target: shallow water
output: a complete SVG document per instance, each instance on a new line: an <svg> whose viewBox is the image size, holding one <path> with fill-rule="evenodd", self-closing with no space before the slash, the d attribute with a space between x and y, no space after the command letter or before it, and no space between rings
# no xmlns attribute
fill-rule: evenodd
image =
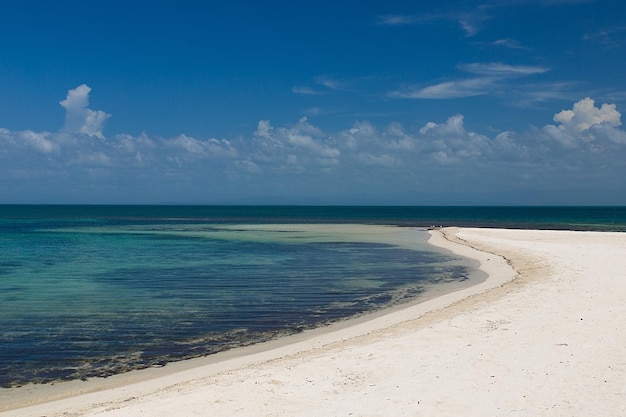
<svg viewBox="0 0 626 417"><path fill-rule="evenodd" d="M81 215L68 218L43 216L3 220L0 242L0 386L102 376L216 352L285 335L415 299L434 283L456 283L468 285L472 266L467 261L442 253L426 244L426 231L394 227L347 225L259 225L224 223L204 219L140 218Z"/></svg>
<svg viewBox="0 0 626 417"><path fill-rule="evenodd" d="M0 206L0 386L101 376L216 352L236 346L251 344L427 296L427 289L467 286L481 277L472 274L473 264L426 245L425 226L442 225L553 229L626 231L626 207L330 207L212 206ZM422 229L369 227L364 224L412 226Z"/></svg>

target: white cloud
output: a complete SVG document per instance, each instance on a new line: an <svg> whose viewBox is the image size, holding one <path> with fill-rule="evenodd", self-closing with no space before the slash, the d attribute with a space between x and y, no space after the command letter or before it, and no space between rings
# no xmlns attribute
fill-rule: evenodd
<svg viewBox="0 0 626 417"><path fill-rule="evenodd" d="M591 133L596 137L603 137L614 143L619 144L626 144L626 132L610 125L604 124L597 124L590 127Z"/></svg>
<svg viewBox="0 0 626 417"><path fill-rule="evenodd" d="M459 65L459 68L467 72L480 75L503 77L507 77L524 76L544 73L549 71L549 68L536 66L512 65L496 62L489 63L477 63L463 64Z"/></svg>
<svg viewBox="0 0 626 417"><path fill-rule="evenodd" d="M464 115L457 114L448 118L445 123L438 124L433 122L429 122L424 126L419 131L422 136L419 140L428 140L427 145L422 148L427 151L434 149L437 151L433 154L439 160L447 163L454 160L458 161L469 158L479 158L492 153L493 145L486 136L473 132L468 132L463 125ZM447 156L442 158L442 152Z"/></svg>
<svg viewBox="0 0 626 417"><path fill-rule="evenodd" d="M540 83L536 84L532 83L519 86L513 91L509 91L520 98L514 103L515 106L523 108L531 107L538 103L544 102L550 100L569 100L571 96L571 88L577 83L569 82L555 82L551 83Z"/></svg>
<svg viewBox="0 0 626 417"><path fill-rule="evenodd" d="M92 168L110 168L114 166L114 162L111 158L111 156L102 151L98 152L86 153L79 154L73 162L82 166Z"/></svg>
<svg viewBox="0 0 626 417"><path fill-rule="evenodd" d="M323 166L336 165L341 154L340 150L331 144L328 138L321 129L309 123L307 117L302 117L297 123L289 127L273 128L268 120L260 120L253 135L257 140L258 148L247 150L252 154L251 158L256 162L265 166L270 170L272 166L282 169L287 167L291 170L296 169L301 172L305 166ZM298 158L293 158L296 154ZM284 164L285 160L289 163Z"/></svg>
<svg viewBox="0 0 626 417"><path fill-rule="evenodd" d="M398 98L425 99L443 99L469 97L487 94L493 87L495 80L491 78L474 78L463 80L445 82L421 88L409 87L394 91L388 94L389 97Z"/></svg>
<svg viewBox="0 0 626 417"><path fill-rule="evenodd" d="M464 31L467 37L471 37L475 35L479 32L482 27L483 21L488 19L487 15L483 15L474 13L465 13L457 16L453 16L457 22L461 27Z"/></svg>
<svg viewBox="0 0 626 417"><path fill-rule="evenodd" d="M410 134L406 132L403 126L399 123L391 123L387 128L385 132L386 140L388 137L387 147L391 149L404 150L411 150L414 146L414 141Z"/></svg>
<svg viewBox="0 0 626 417"><path fill-rule="evenodd" d="M314 81L318 84L323 86L331 90L338 90L344 88L343 83L339 81L328 76L317 76Z"/></svg>
<svg viewBox="0 0 626 417"><path fill-rule="evenodd" d="M307 95L323 95L328 94L332 91L341 90L345 89L345 83L337 80L329 76L325 75L321 75L314 78L313 82L319 86L321 86L325 88L320 90L321 89L314 88L307 86L295 86L291 88L292 93L296 94Z"/></svg>
<svg viewBox="0 0 626 417"><path fill-rule="evenodd" d="M273 128L272 127L269 120L260 120L258 123L256 131L254 132L254 136L260 137L263 138L270 138L270 135Z"/></svg>
<svg viewBox="0 0 626 417"><path fill-rule="evenodd" d="M595 106L595 101L588 97L575 103L572 110L563 110L555 115L553 121L560 123L559 129L576 132L584 132L594 125L605 124L615 127L621 125L621 113L616 110L616 104L603 104L599 108Z"/></svg>
<svg viewBox="0 0 626 417"><path fill-rule="evenodd" d="M323 144L315 140L309 135L299 133L299 131L289 130L285 136L289 144L312 151L313 153L325 158L329 158L334 159L340 157L340 151L337 149Z"/></svg>
<svg viewBox="0 0 626 417"><path fill-rule="evenodd" d="M321 109L318 107L312 107L310 108L305 110L303 113L307 115L318 115L321 113Z"/></svg>
<svg viewBox="0 0 626 417"><path fill-rule="evenodd" d="M165 142L165 144L182 149L189 155L212 157L237 157L237 151L232 147L230 142L224 139L220 140L212 138L207 140L201 140L182 134Z"/></svg>
<svg viewBox="0 0 626 417"><path fill-rule="evenodd" d="M430 154L430 155L434 160L443 165L446 165L457 162L456 158L452 158L444 151L435 151Z"/></svg>
<svg viewBox="0 0 626 417"><path fill-rule="evenodd" d="M470 97L494 93L502 90L511 79L545 73L550 68L535 66L512 65L496 62L474 63L458 65L458 68L465 72L476 75L477 77L448 81L424 87L409 86L389 93L388 97L399 98L424 99L444 99Z"/></svg>
<svg viewBox="0 0 626 417"><path fill-rule="evenodd" d="M20 132L18 137L23 141L29 145L34 149L42 153L47 154L54 152L58 150L59 146L50 139L50 134L46 133L37 133L29 130Z"/></svg>
<svg viewBox="0 0 626 417"><path fill-rule="evenodd" d="M447 137L454 135L461 136L465 134L465 130L463 126L464 115L457 114L448 118L446 122L442 124L438 124L434 122L428 122L425 126L420 129L420 134L441 137Z"/></svg>
<svg viewBox="0 0 626 417"><path fill-rule="evenodd" d="M608 49L619 48L626 44L626 26L619 26L591 33L586 34L583 38L590 41L597 43Z"/></svg>
<svg viewBox="0 0 626 417"><path fill-rule="evenodd" d="M405 15L385 15L383 16L379 16L378 20L378 24L382 25L397 26L412 24L419 22L419 20L415 16Z"/></svg>
<svg viewBox="0 0 626 417"><path fill-rule="evenodd" d="M542 129L549 137L561 145L567 148L573 148L577 146L579 142L580 137L567 131L563 129L559 129L557 126L551 125L547 125Z"/></svg>
<svg viewBox="0 0 626 417"><path fill-rule="evenodd" d="M545 136L568 149L587 149L600 154L603 149L612 149L617 145L626 144L626 132L620 129L621 123L621 114L616 108L615 104L603 104L597 108L594 100L588 97L574 103L572 110L564 110L554 115L553 119L559 125L547 125L541 130Z"/></svg>
<svg viewBox="0 0 626 417"><path fill-rule="evenodd" d="M258 165L252 161L248 159L244 160L238 161L235 161L235 166L239 168L243 171L249 174L260 174L262 171Z"/></svg>
<svg viewBox="0 0 626 417"><path fill-rule="evenodd" d="M596 105L591 99L586 98L553 116L555 123L526 132L503 131L490 137L466 128L464 115L456 114L442 120L421 121L418 128L405 127L398 122L379 127L366 119L338 132L327 132L304 117L290 125L272 126L269 120L261 120L250 133L232 139L198 138L183 134L169 138L141 135L117 135L106 140L81 133L54 133L0 129L0 178L17 190L35 184L45 191L49 188L65 194L63 185L71 184L78 201L98 184L114 189L129 187L126 195L133 196L152 190L152 202L183 191L193 201L208 201L228 193L239 197L247 192L257 195L279 195L294 192L304 194L313 189L339 196L344 192L385 193L415 191L459 190L470 193L499 186L506 190L513 182L534 187L544 187L545 183L566 184L576 175L576 181L592 181L584 176L590 171L614 182L626 174L626 132L620 129L621 115L613 104ZM76 91L65 101L69 112L87 108L86 94Z"/></svg>
<svg viewBox="0 0 626 417"><path fill-rule="evenodd" d="M315 136L320 137L324 136L324 132L319 128L313 125L309 122L307 117L301 117L298 122L291 130L300 132Z"/></svg>
<svg viewBox="0 0 626 417"><path fill-rule="evenodd" d="M340 133L339 135L341 146L346 148L351 151L353 151L364 146L368 146L369 143L377 143L379 136L379 134L375 126L371 123L366 121L356 122L353 127Z"/></svg>
<svg viewBox="0 0 626 417"><path fill-rule="evenodd" d="M364 164L370 166L388 167L389 168L396 167L400 165L398 161L394 156L387 154L374 155L366 152L362 152L356 156L359 161Z"/></svg>
<svg viewBox="0 0 626 417"><path fill-rule="evenodd" d="M34 151L39 154L44 155L51 155L60 151L62 139L48 132L35 132L31 130L27 130L14 132L7 129L0 129L0 153L8 154L12 151L19 149L24 149L30 151Z"/></svg>
<svg viewBox="0 0 626 417"><path fill-rule="evenodd" d="M504 131L497 134L492 143L495 155L497 155L502 160L514 161L515 160L528 160L529 156L529 148L522 141L519 135L512 131Z"/></svg>
<svg viewBox="0 0 626 417"><path fill-rule="evenodd" d="M522 45L519 41L513 39L507 38L503 38L505 39L499 39L491 43L492 45L496 46L500 46L511 49L516 49L530 51L531 49Z"/></svg>
<svg viewBox="0 0 626 417"><path fill-rule="evenodd" d="M449 21L456 22L464 32L467 37L471 37L477 34L482 29L484 22L492 18L486 14L487 7L480 7L474 10L455 10L448 12L441 12L427 13L419 15L413 15L391 14L378 17L378 24L388 26L400 26L416 24L433 24L442 21Z"/></svg>
<svg viewBox="0 0 626 417"><path fill-rule="evenodd" d="M303 86L293 86L291 90L293 94L312 95L321 95L325 94L325 93L313 89L309 87Z"/></svg>
<svg viewBox="0 0 626 417"><path fill-rule="evenodd" d="M100 139L104 139L102 132L104 122L108 119L111 115L99 110L92 110L88 108L89 102L89 94L91 90L85 83L73 89L68 91L66 98L59 103L66 111L66 117L64 131L70 133L80 133L96 137Z"/></svg>

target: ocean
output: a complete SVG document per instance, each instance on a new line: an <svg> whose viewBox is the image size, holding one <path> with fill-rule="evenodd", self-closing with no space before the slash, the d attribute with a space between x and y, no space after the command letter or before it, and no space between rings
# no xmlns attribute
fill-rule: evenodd
<svg viewBox="0 0 626 417"><path fill-rule="evenodd" d="M460 288L483 279L474 262L426 244L428 226L466 226L615 231L626 231L626 207L404 207L228 206L40 206L0 205L0 387L104 376L200 356L276 338L408 302L415 302L436 290Z"/></svg>

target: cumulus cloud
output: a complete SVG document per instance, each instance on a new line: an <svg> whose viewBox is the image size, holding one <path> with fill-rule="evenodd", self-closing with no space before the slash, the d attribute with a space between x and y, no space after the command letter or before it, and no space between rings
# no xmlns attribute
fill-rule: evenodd
<svg viewBox="0 0 626 417"><path fill-rule="evenodd" d="M0 157L4 155L9 156L14 153L25 152L42 157L51 157L60 150L60 146L54 135L48 132L35 132L31 130L17 131L13 131L6 129L0 128Z"/></svg>
<svg viewBox="0 0 626 417"><path fill-rule="evenodd" d="M464 119L463 115L458 114L448 118L444 123L429 122L420 129L421 139L428 139L429 146L423 149L430 151L432 156L436 157L437 160L447 163L455 161L461 161L468 158L478 158L486 156L491 153L492 145L486 136L466 130L463 123Z"/></svg>
<svg viewBox="0 0 626 417"><path fill-rule="evenodd" d="M100 139L104 139L102 132L104 122L108 119L111 115L99 110L93 110L88 108L89 102L89 95L91 88L84 83L74 89L69 90L65 99L59 103L66 111L65 125L63 131L70 133L81 133L90 136L94 136Z"/></svg>
<svg viewBox="0 0 626 417"><path fill-rule="evenodd" d="M438 124L434 122L429 122L424 125L420 130L420 134L441 137L459 136L465 134L465 130L463 126L464 115L457 114L448 118L446 122L441 124Z"/></svg>
<svg viewBox="0 0 626 417"><path fill-rule="evenodd" d="M542 130L547 137L567 148L590 147L597 151L603 142L621 144L626 143L626 133L618 128L621 124L621 113L616 109L616 105L604 103L598 108L594 100L588 97L575 103L572 109L563 110L555 114L553 119L559 125L546 125Z"/></svg>
<svg viewBox="0 0 626 417"><path fill-rule="evenodd" d="M169 146L179 148L183 150L189 155L212 157L237 157L237 152L231 145L230 141L224 139L220 140L213 138L205 140L202 140L191 137L181 133L180 135L163 143Z"/></svg>
<svg viewBox="0 0 626 417"><path fill-rule="evenodd" d="M71 184L78 201L90 192L95 196L108 195L102 190L128 187L128 195L150 195L146 200L159 201L160 196L183 192L195 201L211 201L228 193L232 196L254 195L282 195L313 190L335 194L365 192L377 193L438 190L471 192L520 184L530 187L543 187L550 183L557 187L572 181L593 183L586 175L592 167L595 182L599 178L614 179L626 175L626 133L621 128L621 115L614 104L596 105L592 99L587 98L554 115L554 123L525 132L503 131L488 135L467 129L463 114L420 122L414 129L393 121L385 126L365 120L357 121L343 130L328 132L304 117L289 125L273 126L269 120L261 119L255 129L230 139L192 137L184 133L171 137L119 134L102 141L99 135L89 135L79 130L54 133L0 129L0 178L15 185L11 190L40 184L39 194L49 189L60 192L62 185ZM88 90L73 89L64 104L70 113L88 109Z"/></svg>
<svg viewBox="0 0 626 417"><path fill-rule="evenodd" d="M35 150L43 154L49 154L58 150L59 146L53 141L50 134L46 132L41 133L34 132L29 130L18 132L17 138L30 147Z"/></svg>
<svg viewBox="0 0 626 417"><path fill-rule="evenodd" d="M560 123L559 129L576 132L583 132L595 125L606 124L613 127L621 126L621 113L616 110L616 105L603 103L599 108L595 106L595 102L592 98L587 97L574 104L573 109L569 110L563 110L555 115L553 121Z"/></svg>
<svg viewBox="0 0 626 417"><path fill-rule="evenodd" d="M258 136L257 137L269 139L270 137L271 132L273 128L272 127L269 120L260 120L258 123L256 131L254 132L254 136Z"/></svg>
<svg viewBox="0 0 626 417"><path fill-rule="evenodd" d="M315 161L315 165L322 165L335 164L340 156L340 151L329 143L325 143L325 136L321 129L309 123L307 117L302 117L295 125L288 127L273 128L268 120L263 120L259 121L254 136L261 141L257 156L265 161L284 161L283 153L294 154L300 154L304 157L298 158L298 163L305 163ZM288 165L295 165L291 163Z"/></svg>
<svg viewBox="0 0 626 417"><path fill-rule="evenodd" d="M350 128L341 132L337 135L339 139L339 144L351 152L353 152L358 149L369 146L369 144L374 144L378 143L380 135L376 128L372 123L365 121L361 121L356 123Z"/></svg>

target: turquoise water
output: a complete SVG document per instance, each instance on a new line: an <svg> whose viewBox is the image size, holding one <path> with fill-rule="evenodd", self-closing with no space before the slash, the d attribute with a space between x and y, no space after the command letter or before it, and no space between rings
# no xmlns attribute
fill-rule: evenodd
<svg viewBox="0 0 626 417"><path fill-rule="evenodd" d="M356 207L36 206L0 206L0 386L102 376L212 353L242 345L251 344L416 299L432 285L468 285L473 264L427 246L424 226L448 224L512 227L533 227L593 230L626 230L626 211L622 208L464 208ZM398 228L363 228L350 223L414 226Z"/></svg>

